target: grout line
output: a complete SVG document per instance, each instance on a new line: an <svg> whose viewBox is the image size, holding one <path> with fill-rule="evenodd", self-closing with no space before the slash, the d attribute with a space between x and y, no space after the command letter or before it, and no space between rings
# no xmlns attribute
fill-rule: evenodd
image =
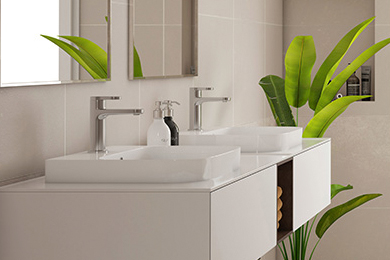
<svg viewBox="0 0 390 260"><path fill-rule="evenodd" d="M269 25L268 24L264 24L263 29L264 36L263 39L263 54L262 52L263 58L263 75L266 75L267 71L266 72L267 62L267 30ZM266 98L265 98L263 94L262 100L263 100L262 104L263 102L262 122L263 120L262 125L265 125L267 115L266 111L268 103ZM264 20L267 21L267 12L265 11L264 13ZM267 7L266 0L264 2L264 7L263 5L264 10L266 10Z"/></svg>
<svg viewBox="0 0 390 260"><path fill-rule="evenodd" d="M80 24L80 27L107 27L107 24Z"/></svg>
<svg viewBox="0 0 390 260"><path fill-rule="evenodd" d="M141 142L141 117L143 115L141 115L139 116L138 117L138 145L142 144L141 143L140 140ZM138 80L138 102L140 109L141 107L141 80Z"/></svg>
<svg viewBox="0 0 390 260"><path fill-rule="evenodd" d="M162 50L163 62L162 67L163 71L163 75L165 75L165 62L166 64L165 59L165 4L166 4L165 0L163 0L163 28L162 26L163 32L163 42L162 40L163 45Z"/></svg>
<svg viewBox="0 0 390 260"><path fill-rule="evenodd" d="M233 19L233 25L232 31L233 29L232 38L232 63L233 61L232 85L233 89L232 94L232 100L231 100L233 108L232 111L232 121L234 127L236 123L235 116L235 106L236 104L234 96L236 88L235 79L236 66L235 61L235 54L236 56L235 47L235 24L235 20ZM235 1L237 0L233 0L233 18L235 17Z"/></svg>
<svg viewBox="0 0 390 260"><path fill-rule="evenodd" d="M66 155L67 153L67 103L67 85L64 85L64 141L63 154Z"/></svg>
<svg viewBox="0 0 390 260"><path fill-rule="evenodd" d="M165 24L134 24L134 26L144 26L153 27L153 26L157 27L170 26L175 26L180 27L183 25L179 24L167 24L163 23Z"/></svg>

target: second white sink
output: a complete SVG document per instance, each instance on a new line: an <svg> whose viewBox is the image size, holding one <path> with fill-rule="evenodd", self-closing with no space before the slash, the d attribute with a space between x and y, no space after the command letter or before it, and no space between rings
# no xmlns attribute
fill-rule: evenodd
<svg viewBox="0 0 390 260"><path fill-rule="evenodd" d="M186 145L227 145L240 146L242 152L255 153L280 152L286 151L302 144L302 127L229 127L210 131L190 131L181 133L180 139L180 143Z"/></svg>
<svg viewBox="0 0 390 260"><path fill-rule="evenodd" d="M239 169L240 165L240 147L212 146L173 146L169 147L155 146L119 146L109 148L110 153L102 155L86 152L50 159L46 161L45 169L46 177L46 182L51 183L167 183L190 182L207 180L231 173Z"/></svg>

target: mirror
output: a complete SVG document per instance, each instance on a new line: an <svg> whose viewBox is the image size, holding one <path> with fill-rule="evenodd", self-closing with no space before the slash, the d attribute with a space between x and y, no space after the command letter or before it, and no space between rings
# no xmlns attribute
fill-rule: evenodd
<svg viewBox="0 0 390 260"><path fill-rule="evenodd" d="M177 77L197 76L197 34L198 12L198 0L193 0L130 0L129 35L129 79Z"/></svg>
<svg viewBox="0 0 390 260"><path fill-rule="evenodd" d="M1 0L1 87L23 86L57 84L66 84L109 80L109 34L110 0L22 0L18 1L12 0ZM59 35L64 36L77 36L82 38L70 38L79 42L73 43L63 38L58 38ZM61 48L41 35L52 36L54 41L65 47ZM62 49L77 53L72 57ZM99 46L89 47L84 44L91 42Z"/></svg>

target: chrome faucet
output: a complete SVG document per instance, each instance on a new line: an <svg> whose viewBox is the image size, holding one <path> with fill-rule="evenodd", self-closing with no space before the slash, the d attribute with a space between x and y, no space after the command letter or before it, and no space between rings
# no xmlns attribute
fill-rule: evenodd
<svg viewBox="0 0 390 260"><path fill-rule="evenodd" d="M129 114L138 115L143 114L143 109L106 109L105 104L105 100L118 100L121 98L118 96L97 96L95 97L91 97L90 102L90 152L102 152L106 151L105 142L105 118L111 115Z"/></svg>
<svg viewBox="0 0 390 260"><path fill-rule="evenodd" d="M202 104L205 102L226 102L231 100L231 98L229 97L203 97L202 95L202 91L211 90L215 89L211 87L196 87L194 88L190 88L190 125L189 130L201 131L202 129Z"/></svg>

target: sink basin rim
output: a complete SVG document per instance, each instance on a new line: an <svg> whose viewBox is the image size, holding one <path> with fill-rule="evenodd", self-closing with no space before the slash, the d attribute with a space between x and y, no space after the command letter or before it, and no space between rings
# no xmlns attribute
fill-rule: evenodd
<svg viewBox="0 0 390 260"><path fill-rule="evenodd" d="M110 147L108 155L104 154L99 155L85 152L46 160L45 166L46 170L46 182L49 183L171 183L192 182L208 180L237 171L240 166L240 147L218 147L213 146L209 147L202 146L198 147L190 146L183 146L180 148L161 148L164 150L178 150L195 151L203 149L216 152L215 156L204 156L204 158L184 159L146 160L120 160L114 157L121 153L131 151L138 149L139 151L157 149L150 146L128 146L116 148ZM109 157L109 159L102 159L102 157Z"/></svg>

